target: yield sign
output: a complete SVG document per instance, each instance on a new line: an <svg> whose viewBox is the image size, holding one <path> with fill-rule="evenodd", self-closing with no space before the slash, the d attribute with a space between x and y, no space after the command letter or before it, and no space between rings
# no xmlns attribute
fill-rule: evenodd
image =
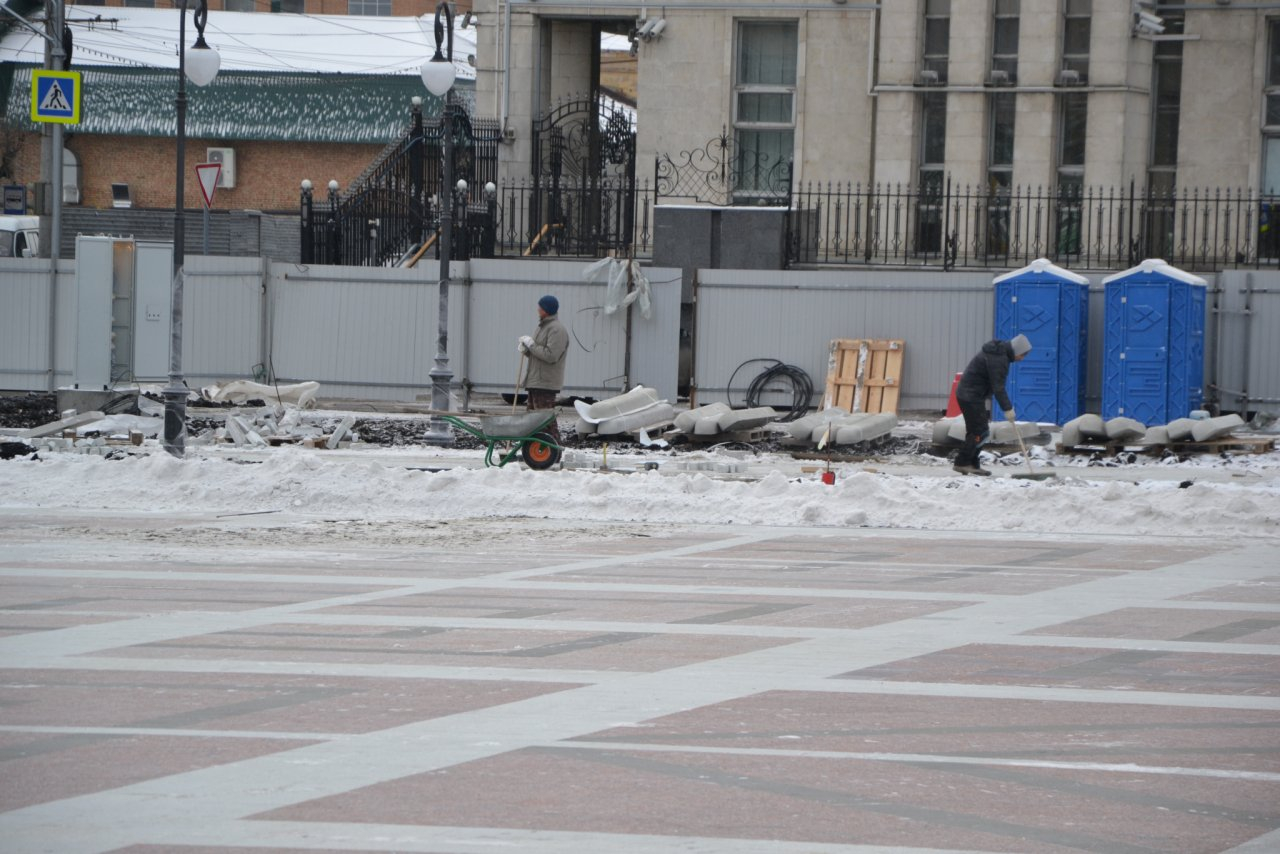
<svg viewBox="0 0 1280 854"><path fill-rule="evenodd" d="M199 181L201 191L206 209L211 207L214 192L220 176L222 163L199 163L195 167Z"/></svg>

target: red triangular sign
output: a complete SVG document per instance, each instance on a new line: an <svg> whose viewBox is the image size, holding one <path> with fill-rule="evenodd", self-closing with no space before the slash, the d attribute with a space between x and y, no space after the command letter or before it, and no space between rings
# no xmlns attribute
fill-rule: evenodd
<svg viewBox="0 0 1280 854"><path fill-rule="evenodd" d="M202 163L195 166L204 202L206 209L211 207L216 185L219 180L222 164L216 163Z"/></svg>

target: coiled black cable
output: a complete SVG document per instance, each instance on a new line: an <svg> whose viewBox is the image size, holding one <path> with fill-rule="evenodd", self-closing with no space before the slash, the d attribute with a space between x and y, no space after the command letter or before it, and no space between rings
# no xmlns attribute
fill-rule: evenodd
<svg viewBox="0 0 1280 854"><path fill-rule="evenodd" d="M760 407L759 396L771 383L781 383L791 387L792 402L788 411L781 421L794 421L809 412L813 391L812 380L803 369L771 358L758 358L744 361L736 368L731 377L726 390L727 396L732 394L734 379L739 371L747 365L759 362L768 362L770 366L757 375L748 386L745 397L745 407L750 408Z"/></svg>

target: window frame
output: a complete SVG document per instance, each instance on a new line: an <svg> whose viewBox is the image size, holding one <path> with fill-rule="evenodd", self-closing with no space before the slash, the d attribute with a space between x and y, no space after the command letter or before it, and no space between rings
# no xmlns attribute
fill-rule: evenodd
<svg viewBox="0 0 1280 854"><path fill-rule="evenodd" d="M759 163L751 171L743 167L747 152L741 143L747 134L754 138L768 137L777 141L779 151L788 150L788 154L764 170L765 179L785 162L793 162L798 111L799 47L799 21L795 19L751 18L736 20L733 60L733 83L731 113L734 141L733 185L730 189L733 203L753 203L765 199L782 198L790 187L779 189L761 185ZM791 63L790 83L765 83L743 82L744 52L750 49L749 35L753 30L762 31L768 28L785 30L790 38L789 47ZM742 96L781 95L787 98L787 117L779 120L743 119L742 114ZM755 153L760 154L760 148L752 148Z"/></svg>

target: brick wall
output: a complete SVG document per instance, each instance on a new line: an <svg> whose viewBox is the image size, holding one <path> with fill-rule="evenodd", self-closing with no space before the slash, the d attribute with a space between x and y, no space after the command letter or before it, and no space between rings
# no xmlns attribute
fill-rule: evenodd
<svg viewBox="0 0 1280 854"><path fill-rule="evenodd" d="M361 144L294 143L188 139L186 150L186 179L184 191L186 207L199 207L203 202L193 166L205 160L207 147L230 147L236 151L236 188L220 188L215 192L213 209L297 212L302 179L310 179L322 196L330 179L337 179L343 192L380 152L384 146ZM111 208L111 183L128 183L135 208L173 208L176 150L173 138L111 137L67 134L65 145L80 160L81 207ZM29 134L16 161L15 182L32 186L39 181L40 160L38 135Z"/></svg>

